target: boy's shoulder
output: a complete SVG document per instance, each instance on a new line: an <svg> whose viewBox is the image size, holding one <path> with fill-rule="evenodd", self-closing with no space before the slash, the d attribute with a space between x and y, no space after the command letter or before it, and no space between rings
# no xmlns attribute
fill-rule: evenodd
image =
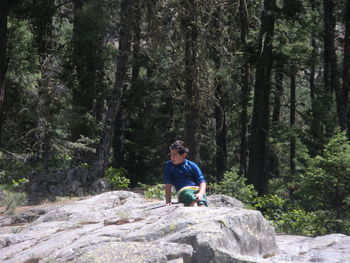
<svg viewBox="0 0 350 263"><path fill-rule="evenodd" d="M166 161L164 165L166 166L164 167L170 167L174 166L173 162L171 160L167 160L169 161Z"/></svg>
<svg viewBox="0 0 350 263"><path fill-rule="evenodd" d="M168 165L173 164L171 160L167 160L165 163L165 165Z"/></svg>
<svg viewBox="0 0 350 263"><path fill-rule="evenodd" d="M186 160L186 164L191 166L194 167L198 167L198 165L194 162L187 159Z"/></svg>

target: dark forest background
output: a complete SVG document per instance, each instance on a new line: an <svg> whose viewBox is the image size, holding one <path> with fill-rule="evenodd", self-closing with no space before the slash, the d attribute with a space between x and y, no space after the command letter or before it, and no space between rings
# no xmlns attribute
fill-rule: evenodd
<svg viewBox="0 0 350 263"><path fill-rule="evenodd" d="M190 149L189 159L197 162L203 171L209 184L209 191L226 193L247 200L283 229L310 235L334 232L350 233L349 209L350 203L350 0L142 0L0 0L0 183L4 189L28 183L34 176L53 171L66 171L75 167L86 167L93 178L101 178L110 167L130 180L132 187L142 184L153 185L161 183L163 164L168 158L168 146L177 139L185 140Z"/></svg>

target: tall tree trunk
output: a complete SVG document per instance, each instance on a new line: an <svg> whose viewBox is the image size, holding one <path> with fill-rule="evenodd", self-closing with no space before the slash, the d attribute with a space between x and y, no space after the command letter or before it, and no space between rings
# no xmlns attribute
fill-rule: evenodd
<svg viewBox="0 0 350 263"><path fill-rule="evenodd" d="M290 127L292 131L292 134L290 140L290 167L291 175L295 175L295 167L296 147L296 143L295 124L296 104L296 70L292 67L291 73L290 80L291 78L290 89Z"/></svg>
<svg viewBox="0 0 350 263"><path fill-rule="evenodd" d="M47 170L49 166L49 162L51 158L52 150L52 146L53 130L52 126L53 120L51 109L52 96L51 96L49 88L51 83L50 74L49 72L52 71L52 62L51 58L47 57L42 66L42 78L39 83L39 87L38 92L39 98L38 105L39 121L38 125L40 134L41 144L42 158L45 163L45 167Z"/></svg>
<svg viewBox="0 0 350 263"><path fill-rule="evenodd" d="M281 111L281 97L283 93L283 83L284 75L283 70L284 66L282 61L276 61L275 81L274 98L273 104L272 119L272 123L274 124L278 124L280 123ZM279 177L280 173L280 163L279 156L275 149L272 148L274 147L270 147L269 151L269 174L270 174L275 177Z"/></svg>
<svg viewBox="0 0 350 263"><path fill-rule="evenodd" d="M132 71L132 77L131 82L132 86L138 85L140 70L141 63L140 62L140 54L141 32L141 14L142 16L141 9L141 0L134 0L134 7L133 26L132 30L133 36L132 52L133 56Z"/></svg>
<svg viewBox="0 0 350 263"><path fill-rule="evenodd" d="M113 167L117 168L121 168L124 167L124 160L125 138L125 134L126 122L122 106L120 106L120 110L117 113L114 126L115 126L114 134L113 147Z"/></svg>
<svg viewBox="0 0 350 263"><path fill-rule="evenodd" d="M311 156L315 156L321 153L323 143L323 135L321 123L322 118L321 117L320 99L318 95L321 93L317 91L317 87L315 83L316 69L316 59L318 55L317 52L316 42L314 34L312 34L311 39L311 44L313 49L312 54L312 61L310 67L310 88L311 108L311 112L312 116L310 128L311 140L311 146L309 150L311 155ZM313 3L314 6L314 2Z"/></svg>
<svg viewBox="0 0 350 263"><path fill-rule="evenodd" d="M214 82L215 94L214 92L215 102L215 120L216 126L215 128L216 132L215 136L216 148L216 152L215 159L216 163L217 179L220 180L223 178L223 175L227 168L227 128L225 108L224 96L222 89L222 85L223 81L219 74L222 66L220 50L218 48L218 44L222 38L220 23L221 6L217 6L213 12L211 22L211 37L209 40L210 44L209 49L209 54L215 66L216 76Z"/></svg>
<svg viewBox="0 0 350 263"><path fill-rule="evenodd" d="M97 158L94 169L94 173L96 177L101 177L108 165L111 142L113 136L115 120L120 104L122 95L123 87L125 84L127 77L127 72L129 61L131 46L131 31L133 11L133 7L131 2L127 0L121 0L120 12L121 16L120 20L119 43L119 52L117 60L116 80L106 115L102 136L97 151Z"/></svg>
<svg viewBox="0 0 350 263"><path fill-rule="evenodd" d="M103 35L101 28L101 24L103 20L102 5L99 1L85 0L74 0L74 18L72 42L73 50L72 60L75 68L77 79L77 84L73 86L72 98L73 110L78 115L78 121L71 122L71 136L73 140L79 139L81 135L88 136L92 136L94 129L86 114L96 115L96 119L100 119L100 114L101 103L99 93L103 85L103 59L102 57ZM94 16L88 15L94 12Z"/></svg>
<svg viewBox="0 0 350 263"><path fill-rule="evenodd" d="M224 108L222 89L221 85L220 80L217 79L215 97L216 101L215 110L216 130L216 134L215 138L216 142L216 158L215 156L216 161L217 175L218 173L217 179L220 180L223 178L223 175L227 168L227 129L226 118Z"/></svg>
<svg viewBox="0 0 350 263"><path fill-rule="evenodd" d="M248 183L253 185L260 195L264 194L266 192L269 178L268 169L269 139L270 117L270 110L269 106L270 100L271 70L273 61L272 56L272 46L274 31L274 23L275 19L274 8L276 4L275 0L264 0L264 4L262 13L260 34L259 35L259 52L257 60L256 73L256 81L254 89L254 97L253 114L249 156L248 177Z"/></svg>
<svg viewBox="0 0 350 263"><path fill-rule="evenodd" d="M182 11L182 27L185 47L184 48L185 53L184 56L184 82L186 97L185 116L186 142L190 150L189 159L197 162L199 158L199 142L200 120L200 95L198 85L198 76L197 63L198 45L197 41L198 37L197 12L197 0L183 0L182 3L183 10Z"/></svg>
<svg viewBox="0 0 350 263"><path fill-rule="evenodd" d="M343 70L343 92L344 106L346 114L346 121L347 133L349 140L350 138L350 0L346 0L346 9L344 22L345 24L345 34L344 49Z"/></svg>
<svg viewBox="0 0 350 263"><path fill-rule="evenodd" d="M52 124L53 122L51 108L50 109L52 95L50 93L50 83L52 79L53 65L54 64L52 55L54 50L53 31L53 20L56 10L55 1L46 1L43 0L35 2L31 15L31 21L33 25L33 31L36 42L39 58L41 73L41 78L38 89L38 107L37 109L39 117L38 125L41 144L41 150L42 158L45 162L46 168L48 168L48 162L51 157L53 131Z"/></svg>
<svg viewBox="0 0 350 263"><path fill-rule="evenodd" d="M324 34L325 32L324 40L324 85L326 92L330 93L334 91L334 83L331 78L333 78L332 73L334 46L334 37L335 23L335 19L333 13L334 8L334 4L333 0L323 0L324 14Z"/></svg>
<svg viewBox="0 0 350 263"><path fill-rule="evenodd" d="M2 144L2 130L4 122L4 112L5 90L5 79L7 68L7 63L8 65L6 52L7 50L7 27L8 5L8 0L1 0L0 3L0 147Z"/></svg>
<svg viewBox="0 0 350 263"><path fill-rule="evenodd" d="M240 174L246 177L247 176L248 160L248 107L250 88L249 82L250 74L250 68L248 60L248 55L245 51L243 59L242 73L241 94L241 104L240 121L241 125L240 136L240 169L239 167ZM247 5L246 0L240 0L239 10L240 16L240 37L241 47L244 51L246 49L248 33L248 22Z"/></svg>
<svg viewBox="0 0 350 263"><path fill-rule="evenodd" d="M333 118L329 113L330 111L333 94L331 93L335 92L338 117L338 122L341 128L344 129L346 125L345 122L346 117L344 103L341 92L337 67L337 59L335 45L334 41L335 39L335 32L336 20L334 12L335 8L335 4L333 0L323 0L324 10L324 30L325 35L324 40L324 81L325 89L327 97L325 98L326 106L325 113L326 111L327 116L325 119L326 135L330 136L333 131L332 125L330 125Z"/></svg>
<svg viewBox="0 0 350 263"><path fill-rule="evenodd" d="M133 10L134 10L132 27L131 31L132 35L132 64L131 87L129 90L128 95L123 89L124 98L120 105L120 106L115 122L115 129L113 143L113 163L116 168L121 168L124 164L125 135L126 123L127 116L125 110L127 107L126 103L130 103L129 99L136 94L139 86L140 86L139 82L140 62L140 54L141 32L141 0L135 0Z"/></svg>
<svg viewBox="0 0 350 263"><path fill-rule="evenodd" d="M326 29L330 30L329 36L326 36L327 40L327 43L330 42L329 52L331 57L330 56L331 72L330 70L331 75L330 77L331 85L330 83L331 88L335 93L337 110L338 122L339 125L342 130L346 130L346 118L347 120L346 111L346 106L343 95L343 91L340 84L340 75L338 71L337 58L335 43L336 27L336 12L335 8L336 2L333 2L333 0L329 0L330 3L324 8L328 8L332 9L326 12L327 16L326 20L328 20L326 24L329 28Z"/></svg>
<svg viewBox="0 0 350 263"><path fill-rule="evenodd" d="M281 97L283 93L283 77L284 77L283 73L283 69L284 65L281 63L276 63L275 82L274 100L273 105L272 122L275 123L280 123L281 105Z"/></svg>

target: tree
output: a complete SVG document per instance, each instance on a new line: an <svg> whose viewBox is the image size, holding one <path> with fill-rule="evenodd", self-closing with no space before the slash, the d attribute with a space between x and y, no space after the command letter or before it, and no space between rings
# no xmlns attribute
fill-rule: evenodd
<svg viewBox="0 0 350 263"><path fill-rule="evenodd" d="M266 193L269 176L268 173L269 135L270 121L270 98L271 70L273 61L272 56L272 46L274 33L275 13L276 0L264 0L261 18L261 26L259 36L259 40L258 55L256 69L256 80L254 90L254 95L253 114L250 141L250 150L248 172L247 177L248 183L253 185L260 195Z"/></svg>
<svg viewBox="0 0 350 263"><path fill-rule="evenodd" d="M280 58L276 53L275 76L275 83L273 91L273 95L272 116L272 133L275 129L277 131L279 126L281 126L282 98L284 90L283 85L284 87L284 81L283 83L284 77L284 59L281 55ZM280 157L273 145L270 147L269 166L269 173L273 176L278 177L280 174Z"/></svg>
<svg viewBox="0 0 350 263"><path fill-rule="evenodd" d="M295 157L296 159L296 136L293 130L295 130L296 120L296 116L295 118L296 112L296 77L297 73L295 67L296 66L290 66L292 67L290 71L290 101L290 127L293 132L292 133L290 140L290 169L291 175L294 175L296 170Z"/></svg>
<svg viewBox="0 0 350 263"><path fill-rule="evenodd" d="M347 134L349 139L350 139L350 0L347 0L346 2L345 19L344 17L345 29L344 49L343 70L343 94L342 96L344 100L344 105L346 117L345 121L346 121Z"/></svg>
<svg viewBox="0 0 350 263"><path fill-rule="evenodd" d="M104 123L103 131L97 151L97 158L94 169L94 175L100 178L107 167L109 160L109 156L114 129L115 118L118 112L122 96L123 87L127 79L126 77L131 49L131 36L132 34L131 29L133 13L133 5L127 0L122 0L120 6L120 12L121 16L120 20L119 39L119 51L117 61L116 79L109 104Z"/></svg>
<svg viewBox="0 0 350 263"><path fill-rule="evenodd" d="M311 122L309 132L311 139L310 155L315 156L321 152L324 138L323 134L322 125L322 112L320 96L321 94L321 89L317 88L316 81L316 76L317 58L319 57L317 43L316 34L315 30L311 30L311 44L312 50L311 55L309 61L310 73L309 86L310 90L311 108ZM311 5L311 11L315 13L316 5L315 0L312 0Z"/></svg>
<svg viewBox="0 0 350 263"><path fill-rule="evenodd" d="M300 189L297 190L298 194L303 196L303 200L302 205L311 211L320 210L334 210L337 218L344 218L348 217L349 209L349 200L348 202L350 191L349 183L350 177L350 145L345 132L336 133L325 146L322 154L308 160L309 164L308 168L305 174L300 176Z"/></svg>
<svg viewBox="0 0 350 263"><path fill-rule="evenodd" d="M240 16L240 36L241 48L246 51L243 58L242 74L241 93L241 117L240 146L240 174L247 177L248 152L248 105L250 89L249 78L250 80L250 66L248 60L247 48L248 26L248 22L247 5L246 0L240 0L239 10Z"/></svg>
<svg viewBox="0 0 350 263"><path fill-rule="evenodd" d="M72 84L72 97L73 111L76 115L70 124L71 130L71 135L73 140L79 139L81 135L86 136L94 136L96 123L102 121L103 105L103 100L102 96L104 91L105 84L103 80L104 76L104 65L107 59L104 53L104 40L106 33L107 22L106 14L103 13L104 1L86 0L73 0L74 8L73 12L74 16L72 43L72 61L75 69L71 73L76 72L77 84Z"/></svg>
<svg viewBox="0 0 350 263"><path fill-rule="evenodd" d="M324 35L325 33L324 42L324 86L325 90L329 93L333 92L335 87L333 86L335 85L334 80L335 76L333 75L334 71L332 71L332 66L337 66L333 64L335 63L334 57L335 53L334 44L334 35L335 25L336 21L333 13L334 11L334 4L333 0L323 0L324 18Z"/></svg>
<svg viewBox="0 0 350 263"><path fill-rule="evenodd" d="M220 70L222 70L222 53L220 49L221 45L220 42L222 38L222 21L220 21L223 11L223 7L219 4L217 4L212 12L211 16L210 27L209 25L210 35L208 36L209 48L209 56L213 63L215 72L214 83L213 82L214 87L215 107L214 105L215 127L215 134L216 154L215 159L216 163L217 177L218 180L222 179L223 175L227 168L227 125L225 103L225 94L223 91L223 80L220 74Z"/></svg>
<svg viewBox="0 0 350 263"><path fill-rule="evenodd" d="M141 42L141 38L142 8L140 0L135 0L134 3L134 12L132 26L132 47L131 45L132 53L131 65L132 69L131 80L130 86L128 90L123 90L124 96L119 110L115 121L115 130L113 144L113 159L115 167L120 168L124 166L125 140L125 134L126 124L128 117L127 107L128 109L132 100L135 104L140 103L135 100L135 95L138 91L141 85L139 79L139 75L141 64L140 46ZM132 99L134 96L134 100Z"/></svg>
<svg viewBox="0 0 350 263"><path fill-rule="evenodd" d="M51 157L52 151L52 147L53 127L52 129L53 118L50 107L51 103L52 83L54 71L53 67L55 58L53 53L55 48L53 31L54 27L53 22L54 16L56 12L56 8L55 1L47 1L41 0L33 3L30 15L32 26L33 24L33 34L36 42L39 59L41 78L39 82L38 93L39 100L37 104L38 108L37 109L39 117L38 121L39 133L39 138L41 146L40 148L42 160L44 160L46 168Z"/></svg>
<svg viewBox="0 0 350 263"><path fill-rule="evenodd" d="M3 0L1 1L0 2L0 146L2 143L2 129L4 121L3 118L4 109L5 91L5 79L7 68L7 63L8 65L6 52L7 50L7 27L8 5L8 0Z"/></svg>
<svg viewBox="0 0 350 263"><path fill-rule="evenodd" d="M326 132L326 136L329 137L333 132L331 124L332 116L330 116L330 112L333 95L335 91L336 98L338 118L338 122L341 128L345 130L345 117L343 101L341 97L339 80L337 68L337 59L335 45L335 28L336 24L335 11L335 4L333 0L323 0L324 20L324 73L323 71L324 83L325 95L324 102L327 108L325 109L326 113L325 123Z"/></svg>
<svg viewBox="0 0 350 263"><path fill-rule="evenodd" d="M198 161L199 145L200 117L200 92L198 86L198 71L197 67L198 45L197 40L198 42L197 0L182 0L182 8L181 19L184 44L184 87L186 95L185 118L186 142L190 150L189 159L194 161Z"/></svg>

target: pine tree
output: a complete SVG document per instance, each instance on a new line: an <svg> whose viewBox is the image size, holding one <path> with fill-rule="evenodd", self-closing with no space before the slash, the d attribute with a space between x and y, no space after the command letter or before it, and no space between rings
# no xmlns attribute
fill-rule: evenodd
<svg viewBox="0 0 350 263"><path fill-rule="evenodd" d="M5 94L6 86L5 79L7 68L8 61L6 51L7 53L7 27L8 5L8 0L2 0L4 1L0 1L0 147L2 144L2 132L4 120L4 106Z"/></svg>
<svg viewBox="0 0 350 263"><path fill-rule="evenodd" d="M343 68L343 92L342 96L344 101L344 105L346 117L345 122L346 120L346 127L349 140L350 138L350 0L346 0L346 8L344 21L345 27L344 51Z"/></svg>
<svg viewBox="0 0 350 263"><path fill-rule="evenodd" d="M119 52L117 60L116 80L109 103L104 124L103 132L100 141L97 152L97 158L94 169L94 175L97 177L101 177L106 169L109 162L109 156L114 129L115 119L118 112L123 94L122 93L126 80L126 75L128 67L131 49L131 36L132 34L131 29L134 5L127 0L121 0L120 9L121 16L119 34Z"/></svg>
<svg viewBox="0 0 350 263"><path fill-rule="evenodd" d="M253 115L250 142L250 147L249 162L247 178L249 184L253 184L259 194L264 194L267 190L267 186L269 178L268 169L269 140L270 118L270 101L271 79L271 72L273 60L272 55L272 46L274 33L275 13L274 9L276 5L275 0L264 0L263 8L261 18L261 27L259 37L259 44L256 71L256 77L254 91L254 96Z"/></svg>

